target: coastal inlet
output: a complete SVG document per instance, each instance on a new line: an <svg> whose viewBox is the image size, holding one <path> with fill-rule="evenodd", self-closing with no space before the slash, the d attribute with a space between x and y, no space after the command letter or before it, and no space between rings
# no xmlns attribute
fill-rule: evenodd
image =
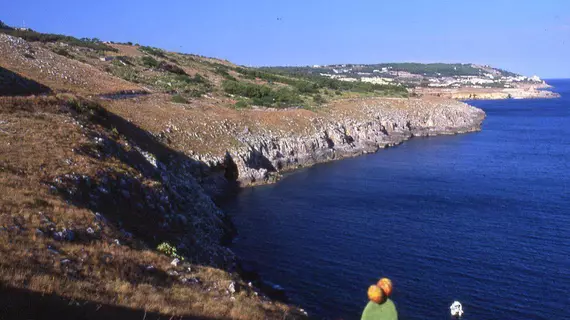
<svg viewBox="0 0 570 320"><path fill-rule="evenodd" d="M401 319L448 319L450 303L461 300L465 312L464 319L567 319L568 293L570 289L570 257L566 248L570 242L569 157L570 81L551 81L555 91L563 96L559 99L475 101L468 102L486 111L487 116L481 132L462 135L413 139L399 146L370 155L315 166L295 172L276 184L245 189L221 207L231 216L240 234L231 249L245 261L254 265L264 279L282 285L293 303L301 305L315 318L358 319L367 301L365 289L383 275L394 281L394 299Z"/></svg>

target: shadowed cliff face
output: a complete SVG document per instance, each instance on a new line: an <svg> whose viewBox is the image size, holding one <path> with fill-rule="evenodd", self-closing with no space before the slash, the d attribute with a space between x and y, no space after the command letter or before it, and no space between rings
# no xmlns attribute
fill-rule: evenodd
<svg viewBox="0 0 570 320"><path fill-rule="evenodd" d="M122 320L157 319L166 319L171 318L170 316L154 312L147 312L144 310L127 308L72 299L68 299L54 294L47 295L26 290L4 287L0 287L0 295L1 299L0 306L2 319L32 319L39 320L58 319L63 320L82 319L86 320L93 319L105 319L109 320L118 319ZM203 320L226 319L228 317L218 317L216 318L204 317L183 316L175 319L194 320Z"/></svg>
<svg viewBox="0 0 570 320"><path fill-rule="evenodd" d="M50 93L50 88L30 79L24 77L16 73L1 67L0 68L0 96L14 96L23 95Z"/></svg>

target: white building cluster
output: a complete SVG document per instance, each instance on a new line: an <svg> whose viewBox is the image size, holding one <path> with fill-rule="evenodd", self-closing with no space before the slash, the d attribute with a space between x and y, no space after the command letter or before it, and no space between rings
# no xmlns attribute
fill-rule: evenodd
<svg viewBox="0 0 570 320"><path fill-rule="evenodd" d="M544 81L537 76L528 77L524 76L516 76L498 77L491 74L486 74L483 76L470 76L448 77L428 78L429 83L428 87L453 87L476 86L505 85L503 86L509 87L513 83L525 82L544 83Z"/></svg>

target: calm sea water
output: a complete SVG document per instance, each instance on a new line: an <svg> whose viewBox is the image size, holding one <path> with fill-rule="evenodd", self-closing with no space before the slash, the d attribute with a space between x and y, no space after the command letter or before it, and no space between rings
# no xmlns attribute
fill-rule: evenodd
<svg viewBox="0 0 570 320"><path fill-rule="evenodd" d="M553 100L470 101L488 114L482 132L463 135L414 139L399 146L370 155L320 165L291 174L275 185L246 189L223 206L232 216L240 235L233 246L238 255L258 268L263 278L285 287L293 303L306 308L314 318L358 319L365 304L367 287L383 276L391 277L395 286L394 299L401 319L449 319L449 304L456 300L462 301L466 312L465 319L570 319L570 80L550 80L564 98Z"/></svg>

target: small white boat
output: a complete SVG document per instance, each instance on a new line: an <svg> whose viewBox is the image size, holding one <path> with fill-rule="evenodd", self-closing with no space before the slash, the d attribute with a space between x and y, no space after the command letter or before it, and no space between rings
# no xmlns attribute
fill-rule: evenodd
<svg viewBox="0 0 570 320"><path fill-rule="evenodd" d="M456 317L460 317L462 316L464 312L461 303L458 301L454 301L452 305L450 307L450 311L451 315Z"/></svg>

